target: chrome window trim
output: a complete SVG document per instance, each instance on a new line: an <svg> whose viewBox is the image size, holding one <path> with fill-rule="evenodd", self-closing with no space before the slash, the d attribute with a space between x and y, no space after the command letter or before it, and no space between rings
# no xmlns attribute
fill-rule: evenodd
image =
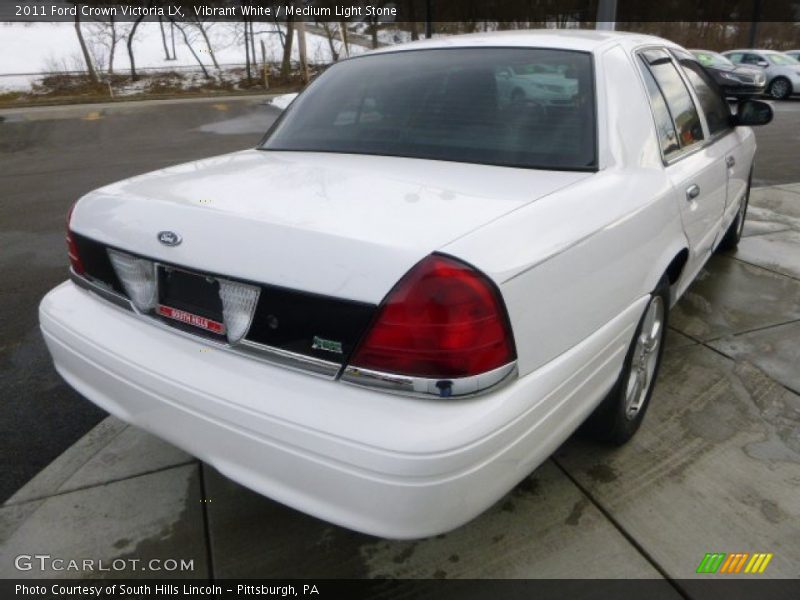
<svg viewBox="0 0 800 600"><path fill-rule="evenodd" d="M464 399L491 392L515 379L518 373L516 360L491 371L468 377L449 379L441 379L407 376L359 368L354 366L346 366L340 378L343 383L378 390L400 395L428 399ZM443 395L440 391L442 387L449 387L452 392Z"/></svg>
<svg viewBox="0 0 800 600"><path fill-rule="evenodd" d="M666 52L670 60L675 67L681 80L687 88L687 92L692 100L699 117L704 136L702 142L695 143L687 147L682 147L676 152L666 157L659 143L659 152L663 166L667 167L704 149L720 138L709 136L705 115L699 106L693 89L687 80L670 47L659 45L645 45L632 49L632 55L633 65L643 89L655 129L657 133L657 123L653 108L648 96L647 88L640 65L640 54L648 50L662 50ZM736 129L734 128L725 135Z"/></svg>

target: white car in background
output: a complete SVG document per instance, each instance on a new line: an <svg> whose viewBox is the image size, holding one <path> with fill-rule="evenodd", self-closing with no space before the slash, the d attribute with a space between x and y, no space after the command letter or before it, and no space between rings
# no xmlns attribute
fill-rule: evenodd
<svg viewBox="0 0 800 600"><path fill-rule="evenodd" d="M257 492L331 522L380 536L411 539L451 530L478 515L534 470L581 424L600 438L619 444L633 436L645 415L658 371L670 309L715 249L735 247L743 229L756 144L749 124L764 124L773 116L768 104L742 100L735 118L709 76L690 54L662 38L609 32L548 30L460 36L393 47L336 63L307 88L280 117L257 148L177 166L109 185L80 198L67 221L71 279L49 292L40 305L41 328L58 372L80 393L118 417L168 440ZM556 109L504 103L495 74L506 69L556 69L575 81L574 99Z"/></svg>
<svg viewBox="0 0 800 600"><path fill-rule="evenodd" d="M760 68L765 72L767 79L767 93L774 99L785 99L794 94L800 93L800 62L788 55L777 51L754 49L740 49L721 53L734 64Z"/></svg>
<svg viewBox="0 0 800 600"><path fill-rule="evenodd" d="M557 70L554 66L548 69L548 65L510 65L497 67L495 74L500 102L517 104L530 101L546 106L568 105L577 97L578 89L578 80L561 70Z"/></svg>

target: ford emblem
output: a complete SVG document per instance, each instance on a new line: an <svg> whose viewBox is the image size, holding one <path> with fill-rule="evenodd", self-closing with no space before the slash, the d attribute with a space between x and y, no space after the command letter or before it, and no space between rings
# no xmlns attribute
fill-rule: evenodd
<svg viewBox="0 0 800 600"><path fill-rule="evenodd" d="M175 246L179 245L183 241L180 235L174 232L170 231L160 231L157 236L159 242L167 246Z"/></svg>

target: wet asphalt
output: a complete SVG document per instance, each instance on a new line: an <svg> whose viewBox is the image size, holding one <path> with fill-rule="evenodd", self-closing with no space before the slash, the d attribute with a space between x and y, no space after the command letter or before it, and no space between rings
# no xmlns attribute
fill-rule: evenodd
<svg viewBox="0 0 800 600"><path fill-rule="evenodd" d="M279 112L254 98L231 100L132 103L110 107L90 106L22 111L0 111L0 327L0 466L4 475L0 480L0 502L4 500L105 417L105 413L72 391L54 371L38 329L36 309L43 294L66 278L67 262L63 238L65 215L71 203L90 190L123 178L167 166L254 146ZM756 131L759 147L753 184L757 186L784 184L800 181L796 150L800 145L800 99L775 104L775 121Z"/></svg>
<svg viewBox="0 0 800 600"><path fill-rule="evenodd" d="M91 190L120 179L183 162L253 147L280 112L263 104L263 100L250 98L244 100L183 103L133 103L106 108L90 106L16 112L0 111L0 191L0 359L0 501L3 501L107 415L71 389L55 372L38 329L37 306L44 294L66 278L68 265L64 245L65 216L72 202Z"/></svg>

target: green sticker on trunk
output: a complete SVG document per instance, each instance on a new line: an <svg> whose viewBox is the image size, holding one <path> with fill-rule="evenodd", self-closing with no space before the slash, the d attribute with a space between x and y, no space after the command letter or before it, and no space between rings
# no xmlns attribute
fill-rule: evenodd
<svg viewBox="0 0 800 600"><path fill-rule="evenodd" d="M339 354L342 354L342 343L337 341L330 340L324 339L318 336L313 336L312 349L322 350Z"/></svg>

